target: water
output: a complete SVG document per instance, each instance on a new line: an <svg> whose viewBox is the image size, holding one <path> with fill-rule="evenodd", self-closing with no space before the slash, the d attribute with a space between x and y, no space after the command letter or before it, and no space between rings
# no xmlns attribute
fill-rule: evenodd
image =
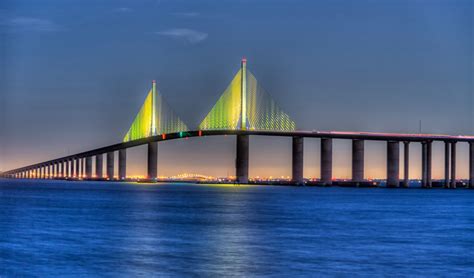
<svg viewBox="0 0 474 278"><path fill-rule="evenodd" d="M0 180L0 277L21 276L207 276L356 276L449 276L474 277L474 191L464 189L452 190L323 188L264 186L226 186L171 184L139 184L84 182Z"/></svg>

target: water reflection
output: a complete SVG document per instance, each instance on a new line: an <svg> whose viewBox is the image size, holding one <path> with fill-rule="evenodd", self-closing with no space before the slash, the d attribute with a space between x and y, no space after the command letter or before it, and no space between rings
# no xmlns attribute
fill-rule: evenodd
<svg viewBox="0 0 474 278"><path fill-rule="evenodd" d="M2 181L0 187L0 276L54 276L58 275L91 276L105 273L112 276L244 276L267 275L295 276L332 275L383 275L389 273L404 275L450 275L469 276L474 270L472 192L468 190L395 190L373 189L235 186L214 186L177 184L167 185L79 182L41 181Z"/></svg>

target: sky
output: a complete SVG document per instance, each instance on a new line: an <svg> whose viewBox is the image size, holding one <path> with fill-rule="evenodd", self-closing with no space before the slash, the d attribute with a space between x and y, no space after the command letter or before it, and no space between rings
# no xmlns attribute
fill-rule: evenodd
<svg viewBox="0 0 474 278"><path fill-rule="evenodd" d="M243 56L248 58L248 67L266 90L295 121L298 129L419 133L431 133L474 135L473 90L474 37L473 32L474 3L468 0L436 1L408 0L312 1L290 0L135 0L94 1L64 0L2 0L0 4L0 171L6 170L120 142L136 115L154 78L167 101L190 127L196 127L212 107L238 70ZM218 176L234 175L235 137L198 138L159 143L159 175L173 175L186 172ZM250 137L250 176L289 176L291 171L291 138ZM366 142L366 178L384 178L386 170L386 147L384 142ZM342 178L351 176L351 141L336 140L334 148L334 176ZM319 139L305 139L304 176L319 177ZM128 150L128 175L145 175L146 146ZM443 177L443 143L434 143L433 178ZM411 144L411 178L419 177L421 148L418 144ZM458 172L460 177L467 177L467 144L458 144Z"/></svg>

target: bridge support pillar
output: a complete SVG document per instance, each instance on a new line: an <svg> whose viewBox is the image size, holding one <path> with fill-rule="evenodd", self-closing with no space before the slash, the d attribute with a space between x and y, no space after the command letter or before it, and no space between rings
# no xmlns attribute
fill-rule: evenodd
<svg viewBox="0 0 474 278"><path fill-rule="evenodd" d="M71 162L69 158L68 161L67 159L65 163L66 167L66 177L69 178L71 173L70 170L71 163L69 162Z"/></svg>
<svg viewBox="0 0 474 278"><path fill-rule="evenodd" d="M432 143L433 142L429 141L427 143L427 161L426 168L427 166L426 172L427 170L427 186L428 188L432 188Z"/></svg>
<svg viewBox="0 0 474 278"><path fill-rule="evenodd" d="M422 153L421 160L422 164L421 175L421 187L423 188L427 188L427 161L428 163L427 154L427 148L428 150L427 144L426 142L422 142Z"/></svg>
<svg viewBox="0 0 474 278"><path fill-rule="evenodd" d="M305 138L296 136L292 138L292 182L298 185L304 184L304 177L303 173L304 163L304 139Z"/></svg>
<svg viewBox="0 0 474 278"><path fill-rule="evenodd" d="M244 184L248 183L249 161L249 135L237 135L236 158L236 182L239 183Z"/></svg>
<svg viewBox="0 0 474 278"><path fill-rule="evenodd" d="M96 178L101 179L103 178L103 154L99 154L95 156L96 160L96 164L95 167L96 167L95 171L96 175Z"/></svg>
<svg viewBox="0 0 474 278"><path fill-rule="evenodd" d="M147 174L147 178L153 180L157 179L157 170L158 164L157 166L158 160L158 143L156 142L149 142L148 145Z"/></svg>
<svg viewBox="0 0 474 278"><path fill-rule="evenodd" d="M409 141L405 141L404 144L404 176L403 187L408 188L409 186L409 146L410 142Z"/></svg>
<svg viewBox="0 0 474 278"><path fill-rule="evenodd" d="M119 152L119 180L125 180L126 178L126 149L120 149Z"/></svg>
<svg viewBox="0 0 474 278"><path fill-rule="evenodd" d="M45 168L45 179L49 179L50 175L50 173L49 164L48 164L44 166Z"/></svg>
<svg viewBox="0 0 474 278"><path fill-rule="evenodd" d="M113 180L114 176L114 152L112 151L113 152L108 152L106 156L107 178L107 179L112 180Z"/></svg>
<svg viewBox="0 0 474 278"><path fill-rule="evenodd" d="M62 160L61 163L60 161L58 165L59 167L59 177L62 178L64 177L64 168L63 170L64 166L63 168L64 164Z"/></svg>
<svg viewBox="0 0 474 278"><path fill-rule="evenodd" d="M445 178L444 181L444 188L450 188L450 143L447 141L445 141L445 153L444 160L445 158L444 169Z"/></svg>
<svg viewBox="0 0 474 278"><path fill-rule="evenodd" d="M361 140L355 139L353 140L352 141L352 181L358 185L358 183L362 182L364 179L364 140Z"/></svg>
<svg viewBox="0 0 474 278"><path fill-rule="evenodd" d="M451 188L456 188L456 142L452 142L451 145Z"/></svg>
<svg viewBox="0 0 474 278"><path fill-rule="evenodd" d="M82 159L81 174L82 178L85 178L86 176L85 167L86 169L86 159L85 157L83 158Z"/></svg>
<svg viewBox="0 0 474 278"><path fill-rule="evenodd" d="M75 178L79 178L80 176L80 160L79 158L75 158Z"/></svg>
<svg viewBox="0 0 474 278"><path fill-rule="evenodd" d="M399 158L400 154L399 147L399 142L397 141L388 141L387 144L387 182L386 186L389 187L399 187L399 182L400 184L399 177Z"/></svg>
<svg viewBox="0 0 474 278"><path fill-rule="evenodd" d="M468 188L474 189L474 142L469 142L469 181Z"/></svg>
<svg viewBox="0 0 474 278"><path fill-rule="evenodd" d="M92 177L92 156L91 158L90 156L85 158L85 175L87 179L91 179Z"/></svg>
<svg viewBox="0 0 474 278"><path fill-rule="evenodd" d="M323 185L332 185L332 139L330 138L322 138L321 141L320 163L320 175L321 181Z"/></svg>

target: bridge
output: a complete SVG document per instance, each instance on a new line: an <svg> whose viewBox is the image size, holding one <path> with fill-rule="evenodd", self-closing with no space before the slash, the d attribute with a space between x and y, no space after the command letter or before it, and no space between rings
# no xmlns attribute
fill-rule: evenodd
<svg viewBox="0 0 474 278"><path fill-rule="evenodd" d="M433 187L432 176L432 143L436 141L444 142L445 147L444 164L444 188L456 188L458 181L456 177L456 143L469 143L469 188L474 188L474 136L458 136L431 134L413 134L323 131L297 131L295 123L277 104L263 88L252 73L247 68L247 60L243 58L240 68L227 88L201 123L196 129L189 129L166 102L153 81L150 89L140 110L120 143L54 159L3 172L1 177L23 179L66 179L73 178L114 180L114 156L118 152L118 180L126 180L127 149L142 145L148 145L147 160L147 179L156 181L158 172L158 143L182 138L227 135L234 135L236 139L236 155L235 164L236 182L245 184L249 182L249 136L276 136L292 138L292 183L303 184L303 160L304 138L319 138L321 146L320 165L320 185L331 185L333 181L333 139L344 139L352 141L352 183L356 185L364 182L364 145L367 140L387 142L387 187L409 187L409 160L410 144L415 143L421 144L422 177L421 182L422 187L429 188ZM400 179L400 144L403 144L404 159L403 164L404 176ZM95 175L92 174L92 161L95 157ZM104 154L106 158L106 174L103 174Z"/></svg>

